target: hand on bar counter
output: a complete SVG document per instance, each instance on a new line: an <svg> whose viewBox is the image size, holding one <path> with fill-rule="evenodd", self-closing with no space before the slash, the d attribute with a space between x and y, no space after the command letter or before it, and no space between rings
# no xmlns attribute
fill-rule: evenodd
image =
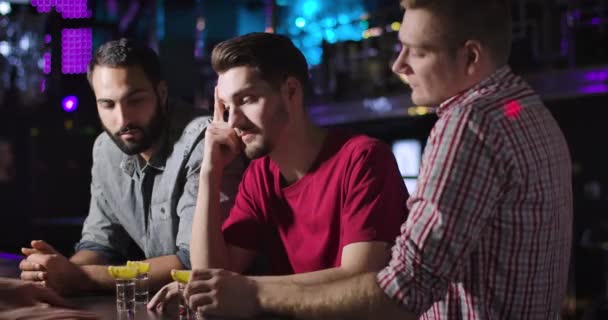
<svg viewBox="0 0 608 320"><path fill-rule="evenodd" d="M0 319L46 319L50 320L61 319L73 319L80 320L97 319L96 315L81 311L68 309L68 303L51 289L39 285L32 282L28 282L16 279L0 278Z"/></svg>
<svg viewBox="0 0 608 320"><path fill-rule="evenodd" d="M63 295L74 293L77 287L81 286L86 283L87 277L81 269L43 240L35 240L31 242L31 248L22 248L22 252L27 258L20 262L21 275L21 279L27 281L31 281L50 288Z"/></svg>

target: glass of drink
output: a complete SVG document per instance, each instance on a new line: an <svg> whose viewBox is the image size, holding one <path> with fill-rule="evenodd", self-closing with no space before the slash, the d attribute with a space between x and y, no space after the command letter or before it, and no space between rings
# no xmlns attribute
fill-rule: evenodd
<svg viewBox="0 0 608 320"><path fill-rule="evenodd" d="M183 293L184 289L190 278L191 271L187 270L171 270L171 275L172 279L178 283L179 294L178 301L179 299L178 310L178 314L179 320L196 320L196 313L191 310L188 306L187 302L184 297Z"/></svg>
<svg viewBox="0 0 608 320"><path fill-rule="evenodd" d="M136 261L127 261L127 266L137 268L137 276L135 282L135 300L137 304L147 304L149 300L149 278L150 264L146 262Z"/></svg>
<svg viewBox="0 0 608 320"><path fill-rule="evenodd" d="M135 307L135 279L116 279L116 295L117 311L133 311L134 313Z"/></svg>
<svg viewBox="0 0 608 320"><path fill-rule="evenodd" d="M108 269L109 274L115 279L116 289L116 301L117 311L120 318L126 318L121 315L126 315L127 320L128 319L135 315L135 285L137 274L137 268L124 266L109 266Z"/></svg>

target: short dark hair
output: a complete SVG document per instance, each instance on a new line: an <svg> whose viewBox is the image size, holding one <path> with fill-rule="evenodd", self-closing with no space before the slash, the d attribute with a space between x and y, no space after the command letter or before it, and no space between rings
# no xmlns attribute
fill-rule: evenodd
<svg viewBox="0 0 608 320"><path fill-rule="evenodd" d="M153 85L157 85L163 79L158 55L150 48L139 44L130 39L123 38L107 42L100 46L96 51L88 66L87 77L90 84L93 71L96 66L119 67L123 67L140 66L148 79Z"/></svg>
<svg viewBox="0 0 608 320"><path fill-rule="evenodd" d="M512 26L509 0L401 0L401 6L406 9L427 9L440 19L441 28L444 32L443 36L450 46L458 46L468 40L478 40L490 50L491 57L498 66L508 63L512 40Z"/></svg>
<svg viewBox="0 0 608 320"><path fill-rule="evenodd" d="M227 71L233 68L243 66L248 66L257 70L261 79L268 82L277 89L287 77L292 76L299 80L304 90L308 87L309 78L307 61L301 51L294 45L290 39L283 35L258 32L260 33L251 33L233 38L222 42L215 46L212 53L211 62L213 69L219 74Z"/></svg>

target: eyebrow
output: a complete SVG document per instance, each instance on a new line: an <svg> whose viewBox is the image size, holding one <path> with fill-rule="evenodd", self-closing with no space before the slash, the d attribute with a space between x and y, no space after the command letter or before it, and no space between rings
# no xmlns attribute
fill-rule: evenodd
<svg viewBox="0 0 608 320"><path fill-rule="evenodd" d="M256 87L255 85L252 85L245 87L238 90L230 95L230 99L233 100L234 100L242 96L244 96L251 93ZM221 98L218 99L222 102L225 102L225 100Z"/></svg>
<svg viewBox="0 0 608 320"><path fill-rule="evenodd" d="M399 42L404 46L408 48L430 49L433 49L438 47L438 46L427 43L422 43L416 44L408 43L407 41L403 41L400 39L399 38Z"/></svg>
<svg viewBox="0 0 608 320"><path fill-rule="evenodd" d="M135 88L137 89L133 89L127 92L121 99L126 99L143 92L144 92L148 91L142 88ZM98 99L96 99L96 102L99 103L113 103L114 101L110 99L102 98Z"/></svg>

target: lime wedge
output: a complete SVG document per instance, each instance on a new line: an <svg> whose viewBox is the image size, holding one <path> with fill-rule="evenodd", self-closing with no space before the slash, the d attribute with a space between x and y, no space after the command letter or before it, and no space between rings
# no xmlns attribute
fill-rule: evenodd
<svg viewBox="0 0 608 320"><path fill-rule="evenodd" d="M190 278L191 271L189 270L177 270L173 269L172 271L171 269L171 276L173 280L182 283L188 283L188 282Z"/></svg>
<svg viewBox="0 0 608 320"><path fill-rule="evenodd" d="M137 268L138 272L138 274L142 274L147 273L150 271L150 263L138 261L127 261L126 266L129 267L133 267Z"/></svg>
<svg viewBox="0 0 608 320"><path fill-rule="evenodd" d="M124 280L131 279L135 279L137 276L137 272L138 272L137 268L133 267L123 266L108 266L108 271L111 276L115 279L120 279Z"/></svg>

